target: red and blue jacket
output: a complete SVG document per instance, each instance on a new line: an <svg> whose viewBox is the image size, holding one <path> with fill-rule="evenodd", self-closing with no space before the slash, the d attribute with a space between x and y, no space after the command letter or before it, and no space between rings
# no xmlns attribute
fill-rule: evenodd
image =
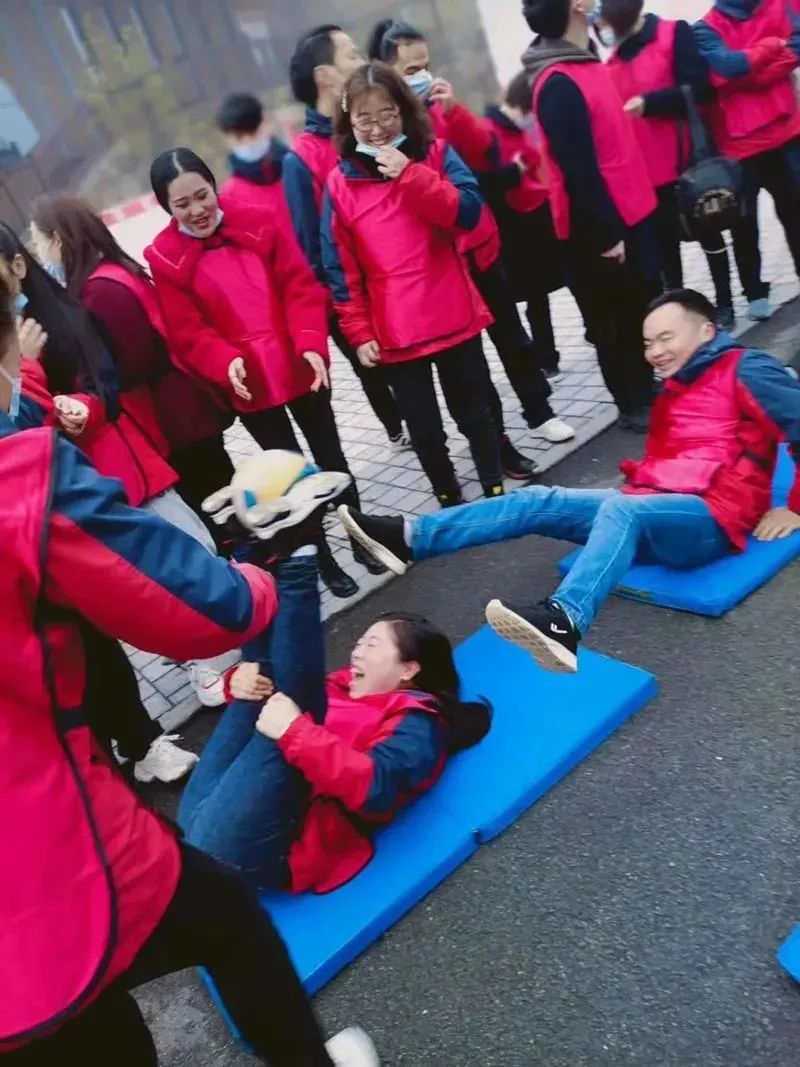
<svg viewBox="0 0 800 1067"><path fill-rule="evenodd" d="M86 722L84 661L78 623L81 616L107 634L176 660L213 656L240 646L264 630L276 612L274 580L255 566L232 566L213 556L189 536L150 513L128 507L117 482L100 477L79 449L49 428L23 430L0 413L0 595L3 636L0 647L0 803L3 813L0 847L7 877L0 898L0 1053L46 1035L89 1004L131 964L171 903L180 873L180 855L172 830L136 796L94 739Z"/></svg>
<svg viewBox="0 0 800 1067"><path fill-rule="evenodd" d="M260 208L283 213L286 209L286 205L282 182L283 163L289 148L279 137L272 137L266 157L254 162L245 162L232 153L228 157L231 174L220 189L220 194L226 196L230 201L253 205Z"/></svg>
<svg viewBox="0 0 800 1067"><path fill-rule="evenodd" d="M298 242L318 280L326 283L321 254L321 210L327 178L339 160L332 138L333 130L332 120L311 108L307 108L304 128L283 160L283 185L293 229Z"/></svg>
<svg viewBox="0 0 800 1067"><path fill-rule="evenodd" d="M374 854L371 832L392 820L400 808L432 787L440 776L447 758L446 729L436 700L425 692L397 691L356 699L349 696L350 667L329 675L327 682L327 710L324 725L319 725L307 714L296 720L277 743L288 762L302 773L311 786L310 802L289 855L292 891L328 892L350 880L364 868Z"/></svg>
<svg viewBox="0 0 800 1067"><path fill-rule="evenodd" d="M472 281L467 265L456 244L461 235L477 227L485 206L475 177L450 146L435 140L423 159L412 159L399 178L387 182L370 162L345 158L329 176L322 221L322 257L343 334L354 348L375 339L385 363L408 361L444 351L477 336L492 320Z"/></svg>
<svg viewBox="0 0 800 1067"><path fill-rule="evenodd" d="M739 550L771 504L773 478L779 442L788 440L797 470L787 507L800 514L800 385L773 356L743 347L722 331L712 341L700 348L675 376L665 381L653 407L643 460L626 460L620 465L627 482L622 492L637 493L679 492L701 496L733 544Z"/></svg>
<svg viewBox="0 0 800 1067"><path fill-rule="evenodd" d="M711 127L721 153L741 160L780 147L800 134L800 114L792 75L800 62L800 11L786 0L716 0L713 9L693 27L699 49L709 68L716 93L709 106Z"/></svg>

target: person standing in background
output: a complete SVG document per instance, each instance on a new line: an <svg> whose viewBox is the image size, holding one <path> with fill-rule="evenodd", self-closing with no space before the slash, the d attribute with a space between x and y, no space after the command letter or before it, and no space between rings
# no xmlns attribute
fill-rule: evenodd
<svg viewBox="0 0 800 1067"><path fill-rule="evenodd" d="M689 87L697 106L705 104L711 96L708 74L688 22L662 19L653 14L643 14L644 0L603 0L601 38L606 46L614 47L607 64L627 112L634 117L634 128L650 172L658 201L655 221L662 263L662 278L665 290L675 290L683 287L681 252L682 225L677 203L677 181L690 159L686 104L682 87ZM731 287L730 262L725 238L720 234L703 244L716 293L717 320L720 328L730 331L735 325Z"/></svg>
<svg viewBox="0 0 800 1067"><path fill-rule="evenodd" d="M294 97L306 107L305 127L293 143L283 163L283 184L294 233L317 279L326 286L320 248L321 206L327 177L337 164L338 158L332 139L333 119L347 77L364 62L356 43L338 25L326 24L309 30L298 42L290 63L289 78ZM397 405L381 367L367 368L362 365L341 330L332 307L329 311L329 333L358 378L373 412L383 427L395 455L410 449L410 440L403 426Z"/></svg>
<svg viewBox="0 0 800 1067"><path fill-rule="evenodd" d="M745 181L745 215L733 233L735 258L749 305L749 318L759 321L770 318L769 285L761 277L762 264L759 244L758 193L764 187L773 198L797 273L800 277L800 107L793 75L800 61L800 11L783 0L716 0L712 9L693 27L698 47L711 72L711 83L716 91L708 107L712 132L721 153L742 162Z"/></svg>
<svg viewBox="0 0 800 1067"><path fill-rule="evenodd" d="M645 434L653 395L653 372L644 359L641 325L646 305L660 292L660 260L652 219L658 204L647 167L634 133L631 117L626 114L609 72L590 49L589 27L596 19L595 0L524 0L523 12L532 31L539 35L522 57L533 92L533 112L542 135L542 149L547 167L555 231L564 245L571 285L579 292L606 385L620 411L619 426Z"/></svg>
<svg viewBox="0 0 800 1067"><path fill-rule="evenodd" d="M223 184L219 192L230 199L281 212L287 209L281 180L283 164L288 148L284 141L270 132L270 125L259 98L247 93L234 93L227 96L220 107L217 117L217 126L224 136L229 152L230 176Z"/></svg>

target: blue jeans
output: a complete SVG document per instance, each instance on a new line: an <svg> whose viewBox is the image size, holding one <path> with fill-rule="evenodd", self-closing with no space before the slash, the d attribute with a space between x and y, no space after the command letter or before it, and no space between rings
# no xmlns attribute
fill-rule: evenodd
<svg viewBox="0 0 800 1067"><path fill-rule="evenodd" d="M302 778L288 765L276 743L254 730L263 702L233 700L223 714L183 794L177 817L189 843L236 867L260 887L285 885L288 879L287 856L302 814L305 792ZM280 565L277 577L279 608L275 619L264 633L243 648L244 660L259 661L262 673L273 680L276 690L284 693L319 722L324 720L326 705L324 639L320 615L316 557L298 557Z"/></svg>
<svg viewBox="0 0 800 1067"><path fill-rule="evenodd" d="M535 534L585 545L575 564L551 598L564 608L582 635L589 629L606 597L612 592L634 560L680 568L694 568L718 558L731 550L731 543L701 497L679 494L629 495L614 489L584 490L534 486L518 490L504 497L477 502L412 519L412 551L415 559L423 559L471 547Z"/></svg>

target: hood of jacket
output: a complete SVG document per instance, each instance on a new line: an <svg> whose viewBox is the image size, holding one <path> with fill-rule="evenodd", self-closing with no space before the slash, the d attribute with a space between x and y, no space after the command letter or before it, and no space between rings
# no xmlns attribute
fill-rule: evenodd
<svg viewBox="0 0 800 1067"><path fill-rule="evenodd" d="M599 57L590 51L579 47L563 39L549 39L538 36L521 56L523 65L533 89L538 78L553 65L563 63L600 63Z"/></svg>
<svg viewBox="0 0 800 1067"><path fill-rule="evenodd" d="M743 21L750 17L761 5L764 0L715 0L714 9L731 18Z"/></svg>

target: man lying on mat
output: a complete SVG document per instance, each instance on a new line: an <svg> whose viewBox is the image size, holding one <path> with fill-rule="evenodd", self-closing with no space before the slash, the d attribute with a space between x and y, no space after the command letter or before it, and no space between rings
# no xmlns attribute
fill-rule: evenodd
<svg viewBox="0 0 800 1067"><path fill-rule="evenodd" d="M788 439L795 462L800 465L800 384L770 355L743 347L715 326L714 306L700 293L686 289L665 294L651 303L644 322L645 354L662 383L652 409L644 459L621 462L626 483L619 489L573 489L532 485L501 498L482 501L411 519L363 514L340 506L339 515L348 532L394 572L402 575L410 562L480 545L535 534L585 545L575 564L552 596L536 604L491 600L486 609L487 620L498 633L528 650L542 667L559 672L577 671L577 647L603 603L635 560L688 570L745 548L750 533L765 541L783 538L800 529L800 473L796 476L787 507L771 508L772 482L779 442Z"/></svg>

